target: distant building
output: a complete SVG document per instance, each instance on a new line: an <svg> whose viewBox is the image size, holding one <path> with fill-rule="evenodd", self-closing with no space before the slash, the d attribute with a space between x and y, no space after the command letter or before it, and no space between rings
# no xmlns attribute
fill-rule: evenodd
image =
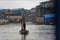
<svg viewBox="0 0 60 40"><path fill-rule="evenodd" d="M42 15L40 13L40 5L39 5L37 6L36 7L36 16Z"/></svg>
<svg viewBox="0 0 60 40"><path fill-rule="evenodd" d="M6 19L7 17L10 21L15 22L20 22L22 17L23 16L17 15L13 15L15 14L11 15L6 15Z"/></svg>
<svg viewBox="0 0 60 40"><path fill-rule="evenodd" d="M52 0L48 1L42 2L37 6L36 7L36 15L35 22L38 23L44 23L44 16L43 15L47 13L47 14L50 13L54 13L54 6L55 8L54 4L55 6L54 1L50 1ZM39 19L37 20L41 20L41 22L36 20L38 17ZM43 20L42 21L42 19L43 19Z"/></svg>
<svg viewBox="0 0 60 40"><path fill-rule="evenodd" d="M44 2L41 2L40 7L40 12L42 15L46 13L54 13L54 8L55 6L54 1L48 1Z"/></svg>
<svg viewBox="0 0 60 40"><path fill-rule="evenodd" d="M54 13L54 9L55 5L54 3L56 2L53 1L44 1L46 2L41 2L40 5L36 6L36 10L37 16L41 16L46 13Z"/></svg>

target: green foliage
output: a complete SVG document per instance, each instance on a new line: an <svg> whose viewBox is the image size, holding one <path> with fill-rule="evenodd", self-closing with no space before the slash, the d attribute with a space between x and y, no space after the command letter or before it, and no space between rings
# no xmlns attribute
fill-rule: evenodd
<svg viewBox="0 0 60 40"><path fill-rule="evenodd" d="M18 14L22 14L26 13L25 9L21 8L23 9L19 9L15 10L15 13Z"/></svg>

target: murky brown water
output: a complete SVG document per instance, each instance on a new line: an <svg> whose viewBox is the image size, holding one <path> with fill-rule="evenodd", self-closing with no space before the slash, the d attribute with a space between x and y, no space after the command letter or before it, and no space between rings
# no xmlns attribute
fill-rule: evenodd
<svg viewBox="0 0 60 40"><path fill-rule="evenodd" d="M55 34L54 36L55 30L55 26L49 25L36 25L31 23L27 23L27 28L26 28L29 32L29 34L27 35L22 35L18 32L21 30L21 24L15 24L11 23L13 24L4 25L0 25L0 40L55 40Z"/></svg>

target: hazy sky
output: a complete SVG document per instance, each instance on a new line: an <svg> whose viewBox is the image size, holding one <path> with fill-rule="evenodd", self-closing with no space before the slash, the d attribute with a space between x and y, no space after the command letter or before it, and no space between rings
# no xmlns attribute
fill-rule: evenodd
<svg viewBox="0 0 60 40"><path fill-rule="evenodd" d="M11 8L9 9L17 8L21 8L30 9L34 7L35 7L35 6L40 4L40 2L47 1L49 0L0 0L0 9L3 9L1 8L6 9Z"/></svg>

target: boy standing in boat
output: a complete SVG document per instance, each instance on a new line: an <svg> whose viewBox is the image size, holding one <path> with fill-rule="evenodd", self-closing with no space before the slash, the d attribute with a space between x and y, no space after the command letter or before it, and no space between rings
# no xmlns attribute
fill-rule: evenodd
<svg viewBox="0 0 60 40"><path fill-rule="evenodd" d="M26 30L25 18L23 17L21 21L21 27L22 29L21 28L22 31Z"/></svg>

